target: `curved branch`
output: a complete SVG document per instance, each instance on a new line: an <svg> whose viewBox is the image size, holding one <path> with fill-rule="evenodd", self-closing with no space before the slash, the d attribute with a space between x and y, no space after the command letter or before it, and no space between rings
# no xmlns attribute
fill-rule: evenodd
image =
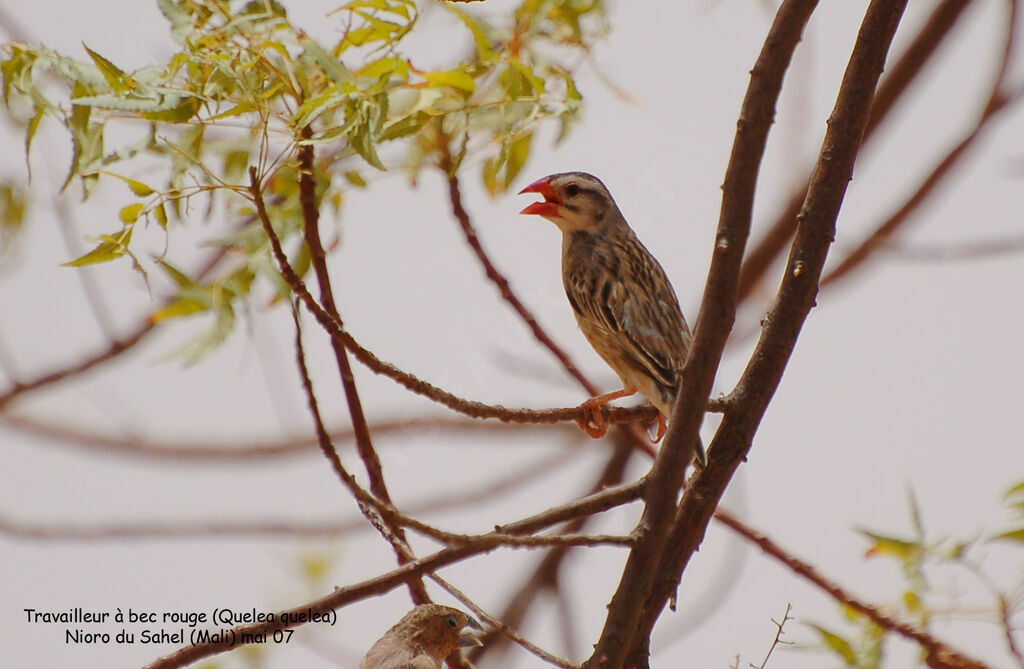
<svg viewBox="0 0 1024 669"><path fill-rule="evenodd" d="M137 324L132 332L108 343L106 347L79 361L42 374L31 380L22 382L16 381L6 390L0 392L0 411L4 410L9 403L20 395L69 379L118 357L134 347L155 329L157 323L150 317ZM211 272L227 254L227 247L217 250L200 268L196 275L199 281Z"/></svg>
<svg viewBox="0 0 1024 669"><path fill-rule="evenodd" d="M316 193L315 166L315 150L312 144L301 144L298 149L300 202L302 210L305 242L320 292L320 304L336 323L342 324L334 299L324 251L319 235L319 210ZM331 344L336 360L352 423L356 448L367 472L372 495L385 504L391 505L391 498L385 481L381 464L373 444L346 350L343 344L332 336ZM293 313L296 330L297 358L321 449L343 481L355 495L354 481L344 470L322 422L305 363L298 311L296 306ZM381 533L392 545L400 565L413 559L402 526L386 513L380 520L387 530ZM414 604L425 604L431 601L421 580L412 578L407 584ZM312 129L306 125L301 132L302 139L309 140L312 136Z"/></svg>
<svg viewBox="0 0 1024 669"><path fill-rule="evenodd" d="M242 437L223 443L204 443L197 440L157 441L141 436L116 437L13 413L0 413L0 424L39 437L60 442L64 445L97 453L156 460L191 461L237 463L240 459L249 462L314 454L318 443L316 435L306 435L270 440L251 439ZM559 430L564 434L569 432L567 427L529 423L488 423L451 416L419 416L421 417L381 420L370 425L373 434L421 434L426 430L438 430L469 433L474 432L514 431L536 427ZM338 427L327 430L332 441L351 441L355 435L350 427Z"/></svg>
<svg viewBox="0 0 1024 669"><path fill-rule="evenodd" d="M909 624L897 620L887 615L877 608L861 601L827 578L810 564L795 557L766 536L754 530L727 512L719 510L714 517L747 540L761 548L764 552L833 597L837 602L854 609L864 615L877 625L916 643L926 652L926 664L937 669L985 669L985 665L963 655L943 642Z"/></svg>
<svg viewBox="0 0 1024 669"><path fill-rule="evenodd" d="M414 393L419 394L460 413L475 418L495 418L503 421L521 423L551 423L586 420L589 413L581 407L549 410L509 409L499 405L490 405L460 397L418 378L379 358L360 344L329 314L320 306L292 267L284 253L279 239L271 226L265 204L259 189L257 173L252 169L249 174L255 185L249 189L271 244L273 253L283 277L298 297L323 328L333 337L339 340L363 364L376 373L387 376ZM631 409L612 407L602 410L609 423L633 422L637 419L655 421L658 411L650 405ZM709 410L724 407L724 400L716 400L709 403Z"/></svg>
<svg viewBox="0 0 1024 669"><path fill-rule="evenodd" d="M512 290L507 278L497 269L483 248L467 212L463 206L458 178L449 157L445 151L442 156L441 168L447 175L449 198L455 218L459 223L467 242L474 252L484 269L486 276L498 289L502 297L522 319L537 340L555 356L569 374L592 396L598 395L601 391L583 375L565 351L557 345L540 325L533 313L522 303ZM442 146L447 147L446 142L442 142Z"/></svg>

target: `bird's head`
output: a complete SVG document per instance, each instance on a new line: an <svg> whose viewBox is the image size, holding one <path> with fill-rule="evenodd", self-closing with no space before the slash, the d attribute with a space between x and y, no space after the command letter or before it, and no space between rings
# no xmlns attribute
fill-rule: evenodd
<svg viewBox="0 0 1024 669"><path fill-rule="evenodd" d="M581 172L569 172L543 177L524 188L520 193L538 193L545 200L530 204L519 213L539 215L555 223L565 233L580 231L596 232L623 219L618 208L608 190L600 180L589 174Z"/></svg>
<svg viewBox="0 0 1024 669"><path fill-rule="evenodd" d="M416 607L398 623L412 640L426 649L440 661L446 657L458 647L477 646L482 644L479 638L466 628L479 631L483 629L476 620L457 609L439 604L429 604Z"/></svg>

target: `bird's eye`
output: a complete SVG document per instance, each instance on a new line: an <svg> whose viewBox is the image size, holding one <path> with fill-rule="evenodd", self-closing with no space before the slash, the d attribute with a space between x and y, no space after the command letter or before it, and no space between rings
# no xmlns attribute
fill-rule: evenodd
<svg viewBox="0 0 1024 669"><path fill-rule="evenodd" d="M458 622L454 616L447 616L445 622L449 628L456 629L458 626Z"/></svg>
<svg viewBox="0 0 1024 669"><path fill-rule="evenodd" d="M574 183L570 183L566 188L566 194L572 198L580 193L580 189L579 185Z"/></svg>

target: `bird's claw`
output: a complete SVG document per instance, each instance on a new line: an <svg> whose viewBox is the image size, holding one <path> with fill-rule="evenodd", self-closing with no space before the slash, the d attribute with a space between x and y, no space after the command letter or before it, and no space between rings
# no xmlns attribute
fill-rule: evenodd
<svg viewBox="0 0 1024 669"><path fill-rule="evenodd" d="M652 439L648 431L648 438L652 444L656 444L660 442L664 436L667 430L667 423L664 415L659 412L658 417L658 428L656 434Z"/></svg>
<svg viewBox="0 0 1024 669"><path fill-rule="evenodd" d="M582 407L586 413L586 419L577 419L576 422L582 431L592 438L599 438L605 435L607 431L607 423L601 411L601 405L597 404L589 404L585 402Z"/></svg>

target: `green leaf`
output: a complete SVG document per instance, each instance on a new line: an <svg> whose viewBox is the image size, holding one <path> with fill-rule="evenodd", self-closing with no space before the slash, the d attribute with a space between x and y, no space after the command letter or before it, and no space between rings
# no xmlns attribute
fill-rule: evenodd
<svg viewBox="0 0 1024 669"><path fill-rule="evenodd" d="M397 75L403 80L407 80L410 72L410 68L406 60L393 56L389 55L371 62L356 72L357 76L372 79L382 79L393 74Z"/></svg>
<svg viewBox="0 0 1024 669"><path fill-rule="evenodd" d="M1008 501L1016 497L1024 497L1024 481L1023 481L1011 487L1004 495L1004 500Z"/></svg>
<svg viewBox="0 0 1024 669"><path fill-rule="evenodd" d="M166 229L168 225L168 219L165 207L163 203L159 203L153 210L154 215L158 223L162 228Z"/></svg>
<svg viewBox="0 0 1024 669"><path fill-rule="evenodd" d="M210 121L214 121L241 115L255 111L259 108L257 105L251 101L244 101L225 111L217 114L206 120Z"/></svg>
<svg viewBox="0 0 1024 669"><path fill-rule="evenodd" d="M1010 531L1004 532L991 538L990 541L1011 541L1020 543L1024 543L1024 527Z"/></svg>
<svg viewBox="0 0 1024 669"><path fill-rule="evenodd" d="M532 137L532 133L528 133L508 143L507 151L508 157L506 162L505 171L504 187L506 188L512 183L523 167L529 155Z"/></svg>
<svg viewBox="0 0 1024 669"><path fill-rule="evenodd" d="M201 100L195 96L183 95L179 97L169 96L163 100L159 110L151 111L143 111L142 115L145 119L170 123L183 123L193 118L201 107Z"/></svg>
<svg viewBox="0 0 1024 669"><path fill-rule="evenodd" d="M177 354L184 358L188 365L197 363L204 357L218 348L225 342L232 331L235 321L235 315L230 303L222 303L213 310L216 315L213 325L204 333L194 339L179 350Z"/></svg>
<svg viewBox="0 0 1024 669"><path fill-rule="evenodd" d="M126 183L134 194L140 197L146 197L155 193L154 189L143 183L111 172L104 171L103 174L119 179Z"/></svg>
<svg viewBox="0 0 1024 669"><path fill-rule="evenodd" d="M418 132L431 119L428 114L421 112L400 117L386 123L378 136L378 141L385 141L404 137Z"/></svg>
<svg viewBox="0 0 1024 669"><path fill-rule="evenodd" d="M209 305L192 298L186 297L178 297L170 302L165 306L155 312L150 316L150 320L155 323L170 319L184 317L209 310Z"/></svg>
<svg viewBox="0 0 1024 669"><path fill-rule="evenodd" d="M917 613L923 610L923 603L920 596L916 593L912 591L906 591L903 596L903 600L908 612Z"/></svg>
<svg viewBox="0 0 1024 669"><path fill-rule="evenodd" d="M136 203L123 207L121 210L119 216L122 222L129 224L136 222L144 207L144 204L140 203Z"/></svg>
<svg viewBox="0 0 1024 669"><path fill-rule="evenodd" d="M426 72L422 74L433 87L449 86L472 93L476 87L476 82L470 75L463 71L458 70Z"/></svg>
<svg viewBox="0 0 1024 669"><path fill-rule="evenodd" d="M367 184L361 175L357 171L349 170L344 173L344 176L348 182L357 187L361 188L365 188Z"/></svg>
<svg viewBox="0 0 1024 669"><path fill-rule="evenodd" d="M104 235L100 237L101 243L91 251L76 259L62 264L62 266L76 267L107 262L114 260L126 254L131 235L131 226L116 235Z"/></svg>
<svg viewBox="0 0 1024 669"><path fill-rule="evenodd" d="M488 37L481 23L454 5L454 3L448 2L442 4L455 13L469 29L473 35L477 48L479 60L485 63L493 58L494 53L491 47L491 41Z"/></svg>
<svg viewBox="0 0 1024 669"><path fill-rule="evenodd" d="M194 24L192 15L179 4L173 0L157 0L157 4L160 11L171 25L171 36L174 42L179 45L185 45L186 41L186 37L192 33Z"/></svg>
<svg viewBox="0 0 1024 669"><path fill-rule="evenodd" d="M847 665L856 666L857 662L857 656L853 646L848 640L820 626L813 624L808 625L817 632L825 646L841 657Z"/></svg>
<svg viewBox="0 0 1024 669"><path fill-rule="evenodd" d="M120 93L127 93L137 86L137 83L128 75L118 68L108 60L92 50L88 46L83 43L83 46L99 70L110 87Z"/></svg>
<svg viewBox="0 0 1024 669"><path fill-rule="evenodd" d="M305 127L322 114L345 100L346 96L339 93L335 87L330 86L318 94L304 101L297 109L290 122L295 127Z"/></svg>
<svg viewBox="0 0 1024 669"><path fill-rule="evenodd" d="M897 557L903 560L909 560L920 554L923 548L919 543L894 537L877 534L864 530L858 530L859 533L872 541L874 545L867 551L867 557L878 555L889 555Z"/></svg>
<svg viewBox="0 0 1024 669"><path fill-rule="evenodd" d="M177 151L172 153L172 160L174 164L175 172L180 174L189 168L201 158L205 126L200 124L188 126L182 131L176 144Z"/></svg>
<svg viewBox="0 0 1024 669"><path fill-rule="evenodd" d="M157 264L162 268L175 283L178 287L183 289L195 286L196 284L188 275L178 269L165 259L160 258L156 260Z"/></svg>
<svg viewBox="0 0 1024 669"><path fill-rule="evenodd" d="M39 108L29 122L26 132L25 150L26 156L26 164L29 171L29 175L31 178L31 167L29 158L30 154L31 144L45 113L44 109Z"/></svg>
<svg viewBox="0 0 1024 669"><path fill-rule="evenodd" d="M300 35L299 42L303 49L324 72L342 91L347 87L355 87L355 77L341 61L313 40L304 35Z"/></svg>
<svg viewBox="0 0 1024 669"><path fill-rule="evenodd" d="M377 153L375 144L369 123L365 123L360 125L350 137L350 146L368 163L374 167L382 171L386 171Z"/></svg>

